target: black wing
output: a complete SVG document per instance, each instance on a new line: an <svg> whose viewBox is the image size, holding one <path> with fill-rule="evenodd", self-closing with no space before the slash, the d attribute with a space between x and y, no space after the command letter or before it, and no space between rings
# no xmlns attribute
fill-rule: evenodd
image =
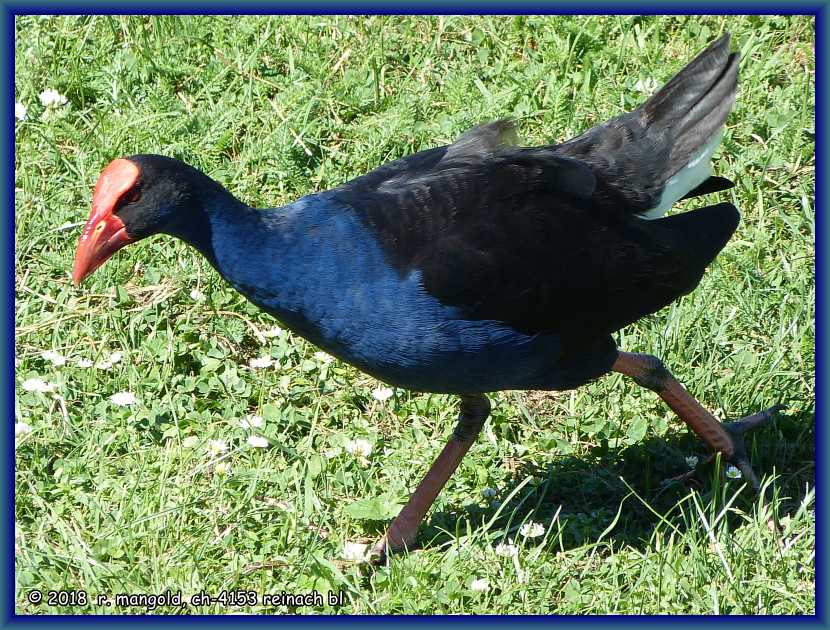
<svg viewBox="0 0 830 630"><path fill-rule="evenodd" d="M582 162L560 155L555 147L519 148L505 144L510 124L502 122L471 129L454 144L387 165L340 188L337 195L357 213L379 240L390 262L401 274L420 270L426 290L445 304L461 308L467 318L500 320L525 333L554 331L574 339L606 334L661 307L695 286L703 268L684 244L682 231L657 227L665 221L643 221L632 216L627 209L596 204L596 178L592 169Z"/></svg>

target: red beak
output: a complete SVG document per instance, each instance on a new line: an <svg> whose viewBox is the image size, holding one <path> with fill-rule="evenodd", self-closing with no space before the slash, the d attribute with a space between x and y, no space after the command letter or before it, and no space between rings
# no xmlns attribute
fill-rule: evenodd
<svg viewBox="0 0 830 630"><path fill-rule="evenodd" d="M133 241L127 234L123 222L116 216L111 214L98 217L93 211L85 226L77 247L72 277L75 284L79 284L119 249Z"/></svg>
<svg viewBox="0 0 830 630"><path fill-rule="evenodd" d="M133 187L138 177L139 171L133 163L123 159L119 159L110 163L100 175L93 194L92 209L77 246L72 277L76 285L80 283L118 250L135 240L128 235L123 222L113 212L123 195Z"/></svg>

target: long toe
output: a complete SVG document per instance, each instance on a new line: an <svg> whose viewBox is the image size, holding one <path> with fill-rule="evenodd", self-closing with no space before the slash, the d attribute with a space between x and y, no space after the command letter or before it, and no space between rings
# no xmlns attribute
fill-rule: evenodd
<svg viewBox="0 0 830 630"><path fill-rule="evenodd" d="M745 435L766 424L786 407L782 403L760 412L733 422L723 423L724 427L733 439L734 445L734 450L728 461L740 470L743 476L751 485L756 494L760 492L760 481L751 466L745 447Z"/></svg>
<svg viewBox="0 0 830 630"><path fill-rule="evenodd" d="M752 431L766 424L787 406L783 404L778 404L768 409L746 417L740 420L723 424L726 429L734 436L738 434L742 435Z"/></svg>

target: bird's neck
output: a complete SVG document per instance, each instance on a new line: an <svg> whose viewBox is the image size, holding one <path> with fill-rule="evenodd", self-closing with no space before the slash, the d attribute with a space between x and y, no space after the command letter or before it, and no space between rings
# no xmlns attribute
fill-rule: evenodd
<svg viewBox="0 0 830 630"><path fill-rule="evenodd" d="M215 269L221 272L217 249L217 239L221 239L237 233L242 235L247 231L256 229L258 211L244 204L226 190L211 187L202 191L184 220L166 228L165 232L189 244L199 251Z"/></svg>
<svg viewBox="0 0 830 630"><path fill-rule="evenodd" d="M232 286L257 303L257 295L266 289L289 308L296 307L288 297L294 296L293 285L302 281L304 253L296 250L302 242L304 202L300 201L282 208L260 210L244 204L225 189L214 188L200 193L200 197L185 220L167 228L165 232L182 240L197 249Z"/></svg>

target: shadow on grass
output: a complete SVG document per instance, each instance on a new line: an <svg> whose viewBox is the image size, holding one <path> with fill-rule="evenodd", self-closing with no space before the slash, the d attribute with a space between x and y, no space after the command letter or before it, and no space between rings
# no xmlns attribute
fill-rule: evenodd
<svg viewBox="0 0 830 630"><path fill-rule="evenodd" d="M706 449L692 432L679 432L663 438L653 438L634 445L616 449L597 447L587 456L554 458L546 468L528 465L518 467L511 484L501 490L497 499L506 498L530 475L535 479L521 489L502 510L490 531L507 530L513 533L525 521L541 522L547 529L558 510L562 529L561 543L557 539L553 544L566 550L595 542L620 511L619 520L604 540L611 541L616 549L623 545L644 549L661 518L682 532L687 522L677 504L694 488L699 492L704 509L718 499L711 490L717 483L715 463L703 467L687 482L668 481L689 471L685 458L692 453L703 455ZM782 415L747 440L747 447L753 465L760 478L774 474L778 475L772 487L782 499L777 517L792 515L802 502L808 488L814 485L814 413L809 410ZM498 507L473 503L434 514L419 536L421 548L435 548L453 540L447 532L464 533L469 523L473 530L480 528L496 514ZM750 514L756 501L751 491L745 488L733 505Z"/></svg>

